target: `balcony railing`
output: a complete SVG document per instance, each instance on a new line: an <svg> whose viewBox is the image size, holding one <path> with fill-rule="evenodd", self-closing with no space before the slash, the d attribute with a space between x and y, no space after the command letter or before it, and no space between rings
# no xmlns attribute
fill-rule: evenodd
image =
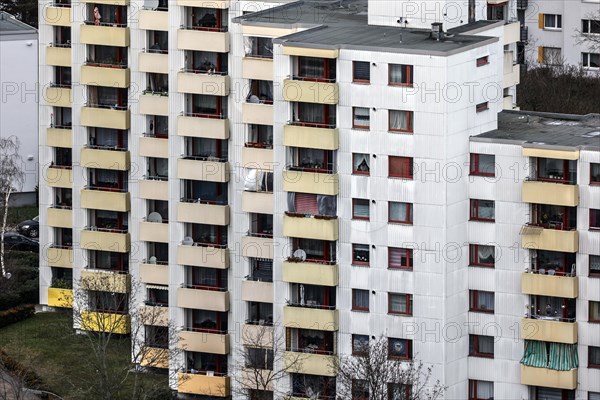
<svg viewBox="0 0 600 400"><path fill-rule="evenodd" d="M203 290L219 292L227 292L228 289L225 287L221 287L205 285L193 284L187 284L185 283L180 286L183 288L192 289Z"/></svg>
<svg viewBox="0 0 600 400"><path fill-rule="evenodd" d="M91 103L85 103L84 107L96 108L107 109L117 110L124 111L128 110L128 105L120 105L116 104L112 105L108 104L98 104L89 102Z"/></svg>
<svg viewBox="0 0 600 400"><path fill-rule="evenodd" d="M291 78L293 80L302 81L313 82L334 83L336 82L336 79L323 78L305 77L294 75L292 75Z"/></svg>
<svg viewBox="0 0 600 400"><path fill-rule="evenodd" d="M314 309L329 310L333 310L337 309L335 305L331 305L309 304L309 301L306 301L304 304L297 302L287 300L286 304L291 307L308 308Z"/></svg>
<svg viewBox="0 0 600 400"><path fill-rule="evenodd" d="M193 25L189 26L183 26L182 24L181 29L190 30L202 31L215 32L228 32L228 27L219 27L221 28L215 27L205 27Z"/></svg>
<svg viewBox="0 0 600 400"><path fill-rule="evenodd" d="M129 230L125 229L107 228L95 226L86 226L83 228L84 230L101 232L112 233L125 234L129 232L127 231Z"/></svg>
<svg viewBox="0 0 600 400"><path fill-rule="evenodd" d="M227 116L221 113L220 114L202 113L186 112L181 114L181 115L189 117L205 118L216 119L227 119Z"/></svg>
<svg viewBox="0 0 600 400"><path fill-rule="evenodd" d="M124 193L128 192L128 188L118 188L107 186L94 185L90 185L88 186L84 186L84 189L89 190L104 191L104 192L108 191L109 192Z"/></svg>
<svg viewBox="0 0 600 400"><path fill-rule="evenodd" d="M313 122L292 121L288 121L288 125L300 126L317 128L334 129L336 126L336 124L317 123Z"/></svg>
<svg viewBox="0 0 600 400"><path fill-rule="evenodd" d="M123 28L128 27L126 23L106 22L97 22L93 20L87 20L83 21L84 25L94 26L115 27L119 28Z"/></svg>

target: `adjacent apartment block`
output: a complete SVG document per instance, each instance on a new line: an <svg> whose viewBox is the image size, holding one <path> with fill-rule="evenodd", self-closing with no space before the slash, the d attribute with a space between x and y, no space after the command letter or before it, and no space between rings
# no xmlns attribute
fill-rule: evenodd
<svg viewBox="0 0 600 400"><path fill-rule="evenodd" d="M335 398L337 382L329 360L349 354L373 338L387 336L391 358L406 360L416 357L433 367L433 377L446 386L446 399L534 399L592 397L600 393L598 359L599 280L590 272L600 254L597 214L600 187L594 182L600 157L595 119L554 119L511 112L520 75L515 53L521 26L503 19L486 20L486 3L472 3L451 20L441 11L433 17L403 1L371 1L254 3L234 0L146 2L130 0L69 1L41 2L40 82L62 81L60 101L47 95L40 102L41 172L46 179L40 188L40 232L45 254L40 265L40 301L49 307L63 307L70 293L87 293L86 314L123 320L118 333L127 334L132 327L128 314L141 307L163 311L182 352L155 365L171 372L170 387L185 398ZM247 353L266 355L270 352L283 353L283 365L264 364L260 369L284 368L300 354L305 361L263 391L246 389L239 361ZM90 283L108 275L110 284L90 290ZM151 336L167 324L158 322L145 330ZM547 354L568 354L560 365ZM265 329L269 333L258 343L250 340ZM442 11L454 2L430 2ZM535 336L524 329L534 324ZM138 281L142 291L131 290ZM165 343L151 342L159 350Z"/></svg>

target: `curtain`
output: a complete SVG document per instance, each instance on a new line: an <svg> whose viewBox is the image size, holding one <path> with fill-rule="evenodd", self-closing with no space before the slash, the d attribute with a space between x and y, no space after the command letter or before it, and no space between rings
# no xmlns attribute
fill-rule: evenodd
<svg viewBox="0 0 600 400"><path fill-rule="evenodd" d="M337 196L317 195L318 213L319 215L330 216L337 216ZM368 215L368 204L367 206L367 217Z"/></svg>
<svg viewBox="0 0 600 400"><path fill-rule="evenodd" d="M486 246L480 245L478 246L477 255L479 263L486 264L493 264L494 262L495 252L495 248L492 246Z"/></svg>
<svg viewBox="0 0 600 400"><path fill-rule="evenodd" d="M577 344L553 343L549 343L549 349L548 368L559 371L568 371L579 367L578 359Z"/></svg>
<svg viewBox="0 0 600 400"><path fill-rule="evenodd" d="M478 304L480 309L494 310L494 294L493 292L489 292L479 291L478 294Z"/></svg>
<svg viewBox="0 0 600 400"><path fill-rule="evenodd" d="M407 221L407 215L409 204L400 202L389 202L389 221Z"/></svg>
<svg viewBox="0 0 600 400"><path fill-rule="evenodd" d="M389 124L390 124L389 128L393 130L409 130L409 112L405 111L391 110L389 112Z"/></svg>
<svg viewBox="0 0 600 400"><path fill-rule="evenodd" d="M520 361L521 364L532 367L544 368L547 366L547 362L548 356L546 343L544 342L529 340L525 340L524 354Z"/></svg>
<svg viewBox="0 0 600 400"><path fill-rule="evenodd" d="M495 156L493 155L479 154L478 160L479 159L478 171L486 173L494 173L495 171Z"/></svg>
<svg viewBox="0 0 600 400"><path fill-rule="evenodd" d="M404 72L405 68L405 65L391 64L389 66L389 78L390 82L395 83L401 83L405 82L404 78L405 74Z"/></svg>
<svg viewBox="0 0 600 400"><path fill-rule="evenodd" d="M486 399L493 399L494 394L493 391L493 382L481 381L477 381L477 389L476 398L481 400Z"/></svg>
<svg viewBox="0 0 600 400"><path fill-rule="evenodd" d="M244 188L245 191L250 191L254 192L257 191L257 186L258 188L257 181L258 183L257 178L258 179L260 175L260 171L256 169L248 169L248 171L245 177Z"/></svg>
<svg viewBox="0 0 600 400"><path fill-rule="evenodd" d="M589 316L590 320L592 320L596 321L600 320L600 302L596 302L592 301L588 303L590 308L589 312Z"/></svg>
<svg viewBox="0 0 600 400"><path fill-rule="evenodd" d="M357 289L353 290L353 298L354 296L353 302L355 307L364 308L369 308L369 291L367 290L355 290Z"/></svg>
<svg viewBox="0 0 600 400"><path fill-rule="evenodd" d="M388 262L390 267L401 267L409 265L408 260L408 250L401 248L396 248L388 247Z"/></svg>
<svg viewBox="0 0 600 400"><path fill-rule="evenodd" d="M244 41L244 47L245 55L252 55L254 46L255 38L247 36L245 36L243 37Z"/></svg>
<svg viewBox="0 0 600 400"><path fill-rule="evenodd" d="M404 177L408 178L412 177L412 159L407 157L389 156L389 176Z"/></svg>
<svg viewBox="0 0 600 400"><path fill-rule="evenodd" d="M369 172L370 168L369 154L361 154L355 153L353 159L353 171L365 172Z"/></svg>
<svg viewBox="0 0 600 400"><path fill-rule="evenodd" d="M326 123L325 118L323 105L310 103L298 103L298 117L301 122L314 123Z"/></svg>
<svg viewBox="0 0 600 400"><path fill-rule="evenodd" d="M390 294L390 306L391 310L390 311L406 313L408 309L407 300L407 296L403 294Z"/></svg>
<svg viewBox="0 0 600 400"><path fill-rule="evenodd" d="M479 351L481 353L493 354L494 352L494 338L490 336L482 336L480 335L478 339Z"/></svg>
<svg viewBox="0 0 600 400"><path fill-rule="evenodd" d="M479 200L478 203L478 216L479 218L490 219L494 219L495 215L494 210L494 201L484 200Z"/></svg>
<svg viewBox="0 0 600 400"><path fill-rule="evenodd" d="M317 78L323 78L325 74L324 73L324 60L322 59L310 57L299 57L299 67L298 74L300 77Z"/></svg>
<svg viewBox="0 0 600 400"><path fill-rule="evenodd" d="M296 193L294 192L287 192L287 200L288 212L292 213L296 213L297 212L295 202Z"/></svg>
<svg viewBox="0 0 600 400"><path fill-rule="evenodd" d="M590 272L592 272L596 274L600 273L600 256L597 256L591 255L589 259L590 267Z"/></svg>

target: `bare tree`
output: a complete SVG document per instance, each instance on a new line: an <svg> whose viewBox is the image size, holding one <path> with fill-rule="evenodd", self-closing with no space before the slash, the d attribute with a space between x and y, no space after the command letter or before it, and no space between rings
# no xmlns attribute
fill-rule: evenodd
<svg viewBox="0 0 600 400"><path fill-rule="evenodd" d="M576 44L585 46L591 54L600 52L600 11L586 15L588 17L582 20L582 25L581 29L576 29L574 39L576 40Z"/></svg>
<svg viewBox="0 0 600 400"><path fill-rule="evenodd" d="M358 349L362 355L352 356L344 356L334 359L332 367L337 374L336 399L360 398L364 397L373 400L386 400L390 399L405 400L434 400L440 398L444 392L444 388L439 381L431 382L432 367L425 367L419 360L400 360L389 357L388 341L384 336L371 341L362 349Z"/></svg>
<svg viewBox="0 0 600 400"><path fill-rule="evenodd" d="M0 268L2 272L2 276L8 280L11 276L10 272L6 272L5 261L5 247L4 236L6 229L10 196L15 191L20 191L24 183L25 175L22 169L22 159L19 153L20 144L17 137L13 136L12 137L0 138L0 200L3 212L2 225L0 235Z"/></svg>

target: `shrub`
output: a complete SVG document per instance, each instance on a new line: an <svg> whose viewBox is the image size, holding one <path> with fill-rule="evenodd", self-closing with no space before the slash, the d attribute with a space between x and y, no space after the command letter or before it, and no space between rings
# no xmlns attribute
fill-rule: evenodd
<svg viewBox="0 0 600 400"><path fill-rule="evenodd" d="M35 306L30 304L26 305L22 305L9 310L3 311L0 312L0 328L4 327L16 322L26 319L34 314Z"/></svg>

